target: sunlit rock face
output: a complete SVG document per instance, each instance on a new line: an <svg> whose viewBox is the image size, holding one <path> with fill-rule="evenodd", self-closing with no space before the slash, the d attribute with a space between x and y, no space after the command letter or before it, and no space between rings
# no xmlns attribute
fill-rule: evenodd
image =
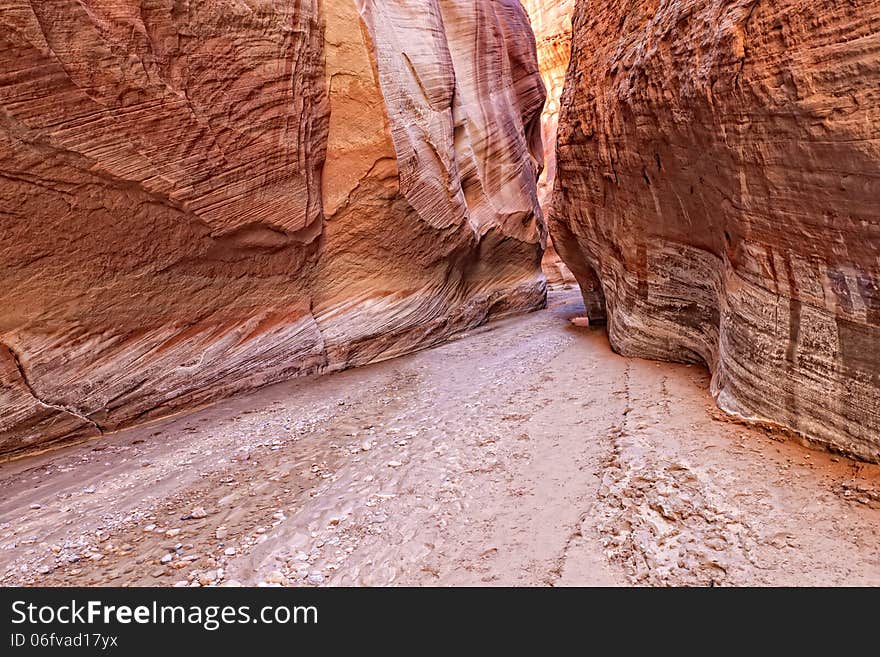
<svg viewBox="0 0 880 657"><path fill-rule="evenodd" d="M11 452L106 431L293 376L363 364L429 345L499 315L542 307L546 288L539 266L545 234L535 181L541 166L540 115L544 97L528 18L517 0L447 0L405 5L391 0L317 0L246 3L218 0L143 5L136 2L0 0L0 300L0 452Z"/></svg>
<svg viewBox="0 0 880 657"><path fill-rule="evenodd" d="M536 38L539 68L547 91L547 100L542 116L542 130L544 149L545 167L539 181L539 199L545 208L550 199L556 172L556 138L561 95L570 58L571 36L571 20L574 10L575 0L523 0L523 4L529 14Z"/></svg>
<svg viewBox="0 0 880 657"><path fill-rule="evenodd" d="M880 189L880 12L876 5L838 0L686 0L674 3L636 0L608 3L579 0L574 17L573 62L562 101L552 232L555 246L577 276L593 319L607 317L612 345L623 354L708 364L713 373L712 391L722 409L744 417L785 426L822 443L871 460L880 458Z"/></svg>
<svg viewBox="0 0 880 657"><path fill-rule="evenodd" d="M547 91L547 100L542 116L542 130L545 166L539 180L538 191L539 201L546 217L552 215L551 194L556 173L556 139L561 95L570 58L571 18L574 8L575 0L523 0L523 4L529 14L536 39L539 66L542 79ZM549 284L566 284L574 282L574 277L557 253L551 241L549 242L542 261L542 267Z"/></svg>

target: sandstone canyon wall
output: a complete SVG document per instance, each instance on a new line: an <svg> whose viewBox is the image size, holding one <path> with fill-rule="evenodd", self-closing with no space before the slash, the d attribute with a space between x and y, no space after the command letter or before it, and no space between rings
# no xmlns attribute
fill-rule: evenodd
<svg viewBox="0 0 880 657"><path fill-rule="evenodd" d="M556 140L561 95L570 58L571 28L571 18L575 4L574 0L522 0L529 15L536 40L539 69L547 92L547 99L542 116L542 133L544 148L544 169L539 179L538 190L539 201L546 217L553 211L550 205L556 172ZM549 284L573 283L575 279L549 240L541 263Z"/></svg>
<svg viewBox="0 0 880 657"><path fill-rule="evenodd" d="M536 40L538 64L547 93L547 99L542 116L542 132L544 148L544 169L539 180L539 200L545 209L551 199L556 170L556 140L561 96L570 59L571 37L571 20L576 0L523 0L523 4L529 15Z"/></svg>
<svg viewBox="0 0 880 657"><path fill-rule="evenodd" d="M542 157L539 116L545 99L528 19L518 0L309 0L245 3L228 0L140 3L133 0L0 0L0 411L0 452L12 452L69 438L92 435L285 378L366 363L432 344L498 314L531 310L544 304L545 286L539 263L546 234L535 188Z"/></svg>
<svg viewBox="0 0 880 657"><path fill-rule="evenodd" d="M556 247L577 276L593 319L607 315L612 346L623 354L708 364L713 372L712 391L721 407L736 415L782 425L829 446L871 460L880 460L880 109L880 5L874 2L781 0L626 0L614 3L580 0L575 12L573 60L562 101L554 208L550 228Z"/></svg>

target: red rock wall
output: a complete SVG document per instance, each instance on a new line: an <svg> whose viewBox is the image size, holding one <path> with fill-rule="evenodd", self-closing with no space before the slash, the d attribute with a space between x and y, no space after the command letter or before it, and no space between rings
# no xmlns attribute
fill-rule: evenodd
<svg viewBox="0 0 880 657"><path fill-rule="evenodd" d="M880 4L845 0L712 0L595 2L579 0L575 14L573 60L562 102L558 171L551 231L557 249L577 276L594 319L607 313L612 345L623 354L708 364L713 373L712 390L720 406L733 414L786 426L828 445L871 460L880 460L880 81Z"/></svg>
<svg viewBox="0 0 880 657"><path fill-rule="evenodd" d="M547 99L542 116L542 131L545 165L539 181L539 200L545 209L550 202L556 171L556 139L561 97L570 58L571 34L571 18L574 11L575 0L523 0L523 4L529 14L537 45L538 64L547 93Z"/></svg>
<svg viewBox="0 0 880 657"><path fill-rule="evenodd" d="M289 0L256 6L223 0L194 0L183 9L174 2L0 0L0 321L0 453L109 430L285 378L366 363L429 345L498 314L535 309L545 302L539 263L545 232L534 185L541 159L539 116L543 100L532 36L523 10L516 0L436 0L408 8L391 0Z"/></svg>
<svg viewBox="0 0 880 657"><path fill-rule="evenodd" d="M556 139L561 95L570 58L571 16L574 10L574 0L523 0L523 5L528 12L536 39L539 69L547 92L547 99L542 116L542 137L544 148L544 169L539 179L538 196L545 217L552 213L551 203L553 185L556 173ZM550 285L560 285L573 283L575 279L549 240L542 261L542 268Z"/></svg>

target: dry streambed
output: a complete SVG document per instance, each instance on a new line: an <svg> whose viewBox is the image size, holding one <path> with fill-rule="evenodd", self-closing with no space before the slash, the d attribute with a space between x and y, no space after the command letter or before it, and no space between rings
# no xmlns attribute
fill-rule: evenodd
<svg viewBox="0 0 880 657"><path fill-rule="evenodd" d="M880 584L880 468L803 447L766 432L728 421L715 409L707 392L707 374L698 368L623 359L610 352L604 333L570 324L583 310L574 291L557 291L546 311L498 322L432 350L323 378L281 384L196 412L68 448L0 465L0 581L4 585L320 585L825 584Z"/></svg>

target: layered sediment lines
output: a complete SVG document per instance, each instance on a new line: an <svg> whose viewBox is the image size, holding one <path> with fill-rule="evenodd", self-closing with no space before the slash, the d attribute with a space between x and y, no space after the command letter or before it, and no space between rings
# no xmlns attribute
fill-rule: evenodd
<svg viewBox="0 0 880 657"><path fill-rule="evenodd" d="M539 180L539 200L546 209L552 197L552 191L556 173L556 142L561 96L570 59L571 43L571 20L575 5L575 0L523 0L523 4L529 14L536 39L538 60L541 76L547 91L547 100L542 116L542 130L545 166Z"/></svg>
<svg viewBox="0 0 880 657"><path fill-rule="evenodd" d="M535 181L541 168L540 115L544 97L529 20L517 0L431 0L409 8L387 0L310 0L254 6L225 0L157 4L0 0L0 305L0 452L12 452L105 431L293 376L363 364L432 344L498 314L534 309L544 304L545 286L539 265L545 234Z"/></svg>
<svg viewBox="0 0 880 657"><path fill-rule="evenodd" d="M721 407L734 414L787 427L824 444L870 460L880 460L880 174L880 12L875 5L837 0L750 0L598 3L580 0L574 17L573 60L562 101L554 205L550 226L555 246L577 277L593 319L607 318L613 347L624 354L707 364L712 370L712 391Z"/></svg>
<svg viewBox="0 0 880 657"><path fill-rule="evenodd" d="M546 218L552 213L551 200L556 171L556 146L560 101L570 57L571 27L571 16L574 10L575 0L522 0L529 15L536 40L539 69L547 92L547 99L542 116L542 138L544 146L544 169L539 179L538 188L539 201ZM552 241L549 241L541 263L549 284L566 284L574 282L574 278L553 247Z"/></svg>

